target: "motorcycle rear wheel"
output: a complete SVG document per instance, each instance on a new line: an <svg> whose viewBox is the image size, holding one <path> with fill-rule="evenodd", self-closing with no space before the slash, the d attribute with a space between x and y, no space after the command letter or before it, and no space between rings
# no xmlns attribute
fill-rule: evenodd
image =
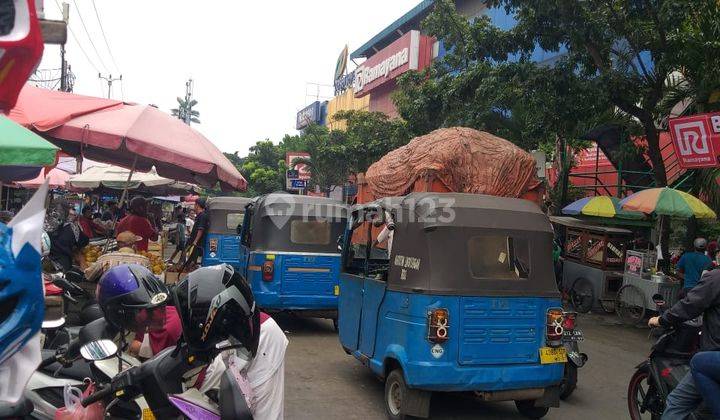
<svg viewBox="0 0 720 420"><path fill-rule="evenodd" d="M656 420L660 420L664 407L661 397L647 371L643 370L637 370L631 379L628 388L628 408L631 420L642 420L647 419Z"/></svg>

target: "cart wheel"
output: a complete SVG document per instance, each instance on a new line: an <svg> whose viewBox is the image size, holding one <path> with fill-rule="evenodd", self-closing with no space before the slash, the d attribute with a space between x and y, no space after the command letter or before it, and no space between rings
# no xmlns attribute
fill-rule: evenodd
<svg viewBox="0 0 720 420"><path fill-rule="evenodd" d="M616 303L616 311L621 320L628 325L636 325L644 319L646 309L645 306L645 297L642 291L636 286L631 284L623 285L618 292L618 297Z"/></svg>
<svg viewBox="0 0 720 420"><path fill-rule="evenodd" d="M581 277L575 280L570 290L570 300L575 310L580 313L587 313L592 309L595 298L593 287L590 281L585 278Z"/></svg>
<svg viewBox="0 0 720 420"><path fill-rule="evenodd" d="M605 312L611 314L609 313L614 313L616 310L616 300L602 299L604 300L600 300L600 305Z"/></svg>

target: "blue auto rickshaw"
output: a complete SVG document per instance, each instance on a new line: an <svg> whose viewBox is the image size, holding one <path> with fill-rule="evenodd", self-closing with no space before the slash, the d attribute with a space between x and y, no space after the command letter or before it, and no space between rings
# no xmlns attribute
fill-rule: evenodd
<svg viewBox="0 0 720 420"><path fill-rule="evenodd" d="M272 193L258 198L247 206L245 218L241 233L240 259L245 262L244 271L253 291L257 304L266 311L285 311L304 316L332 319L336 324L337 314L338 283L340 268L339 240L343 235L347 218L347 208L342 202L321 197L303 196L284 193Z"/></svg>
<svg viewBox="0 0 720 420"><path fill-rule="evenodd" d="M223 263L229 264L239 269L241 268L240 251L240 235L238 231L243 222L245 211L245 206L253 200L251 198L237 197L215 197L207 200L207 209L209 220L209 228L204 240L202 262L203 266L217 265Z"/></svg>
<svg viewBox="0 0 720 420"><path fill-rule="evenodd" d="M525 200L462 193L413 193L403 197L388 198L353 208L343 240L343 263L340 281L339 316L339 338L344 349L385 380L385 404L389 419L401 419L408 416L428 417L431 392L474 392L478 398L488 401L514 401L522 414L532 418L542 418L550 408L559 406L560 385L567 356L561 340L571 326L565 322L560 296L554 280L552 255L553 235L549 219L534 203ZM380 226L391 231L387 245L377 241Z"/></svg>

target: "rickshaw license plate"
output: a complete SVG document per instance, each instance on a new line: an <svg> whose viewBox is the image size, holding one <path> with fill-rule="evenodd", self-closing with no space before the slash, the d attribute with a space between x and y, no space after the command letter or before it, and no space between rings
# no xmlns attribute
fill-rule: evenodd
<svg viewBox="0 0 720 420"><path fill-rule="evenodd" d="M142 411L142 420L156 420L156 419L151 409L149 408L144 408Z"/></svg>
<svg viewBox="0 0 720 420"><path fill-rule="evenodd" d="M553 348L549 347L543 347L539 349L540 354L540 358L541 364L562 363L567 362L567 356L566 351L564 347Z"/></svg>

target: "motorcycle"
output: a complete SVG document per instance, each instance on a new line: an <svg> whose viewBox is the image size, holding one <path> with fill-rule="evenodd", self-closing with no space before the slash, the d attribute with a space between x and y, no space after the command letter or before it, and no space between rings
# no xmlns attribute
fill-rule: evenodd
<svg viewBox="0 0 720 420"><path fill-rule="evenodd" d="M85 325L103 316L102 312L92 296L74 282L67 280L63 273L57 273L53 274L43 273L45 289L45 318L41 328L42 337L41 344L43 349L55 349L70 342L77 335L81 325ZM77 323L68 322L67 309L71 304L79 304L78 298L86 302L80 312L76 314Z"/></svg>
<svg viewBox="0 0 720 420"><path fill-rule="evenodd" d="M80 329L77 334L66 346L62 346L56 349L42 349L42 363L31 377L26 388L25 397L33 406L32 417L42 419L54 419L56 410L64 406L64 389L67 384L84 390L90 378L95 382L107 382L117 375L120 370L142 365L140 361L125 353L118 353L116 358L93 361L89 361L82 357L83 345L102 339L115 337L118 333L102 318L88 324ZM110 412L114 418L133 418L142 419L144 414L148 409L148 405L142 397L133 402L116 405Z"/></svg>
<svg viewBox="0 0 720 420"><path fill-rule="evenodd" d="M175 418L183 414L191 419L211 419L230 418L242 420L252 420L252 415L244 394L231 369L224 370L216 399L212 399L193 388L184 391L183 380L190 372L198 372L211 360L205 360L190 353L186 345L181 342L176 346L165 349L139 366L134 366L119 373L107 384L81 401L85 407L98 401L106 401L106 412L121 402L131 402L143 396L149 405L150 414L157 418ZM107 340L100 340L88 344L80 350L84 358L95 362L112 358L118 350L114 342Z"/></svg>
<svg viewBox="0 0 720 420"><path fill-rule="evenodd" d="M689 361L698 348L701 325L697 320L686 321L681 327L659 328L650 331L659 337L652 348L647 360L636 366L636 371L630 380L628 388L628 407L631 420L639 420L649 413L651 420L659 419L665 409L666 399L670 393L690 370ZM661 295L657 294L652 297L661 315L666 309L665 301ZM697 420L707 418L700 408L690 417Z"/></svg>
<svg viewBox="0 0 720 420"><path fill-rule="evenodd" d="M577 387L578 375L578 369L584 366L588 359L588 356L580 351L579 346L579 342L584 340L583 332L575 326L577 315L575 312L565 312L563 323L564 332L562 341L565 348L568 360L565 364L563 378L560 387L560 398L563 400L569 398Z"/></svg>

